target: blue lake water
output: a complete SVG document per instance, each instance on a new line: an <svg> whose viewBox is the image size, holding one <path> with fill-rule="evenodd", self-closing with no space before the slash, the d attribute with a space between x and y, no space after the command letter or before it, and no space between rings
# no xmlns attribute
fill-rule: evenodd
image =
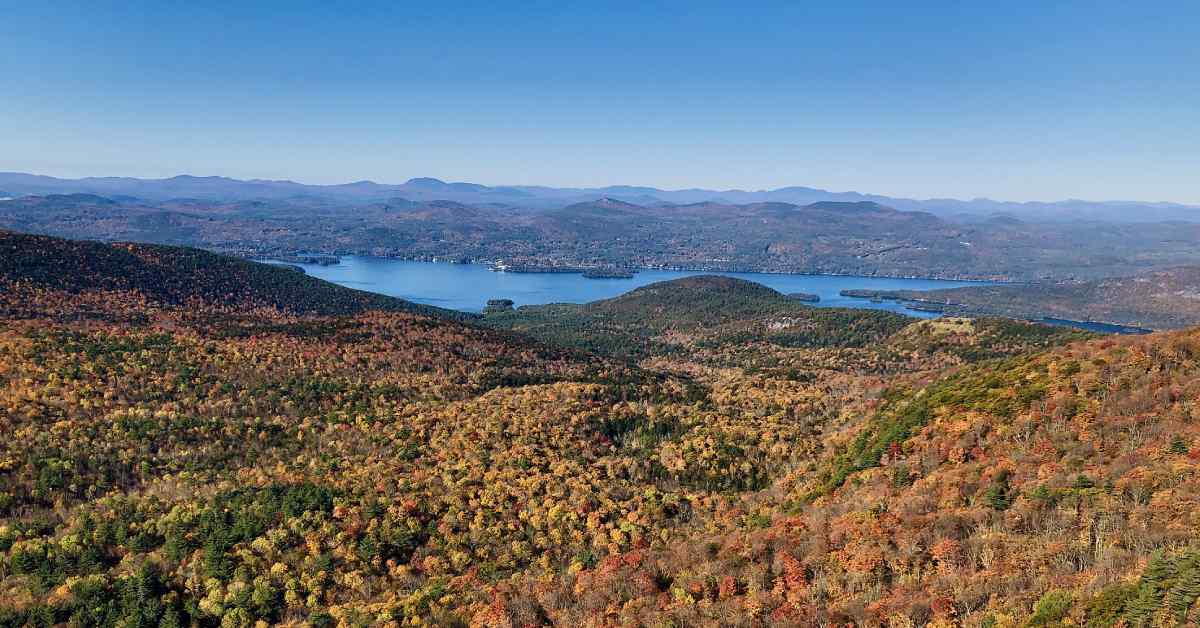
<svg viewBox="0 0 1200 628"><path fill-rule="evenodd" d="M508 298L518 306L561 302L580 303L613 297L650 283L703 274L717 274L745 279L762 284L784 293L804 292L818 295L821 300L818 306L869 308L901 312L915 317L930 318L937 314L910 310L898 303L887 301L880 303L840 296L839 291L849 289L937 289L979 284L955 281L842 276L641 270L631 279L589 279L577 274L555 273L515 273L493 272L486 265L422 262L372 257L345 256L335 265L298 264L310 275L352 288L380 293L434 306L473 312L480 312L488 299Z"/></svg>

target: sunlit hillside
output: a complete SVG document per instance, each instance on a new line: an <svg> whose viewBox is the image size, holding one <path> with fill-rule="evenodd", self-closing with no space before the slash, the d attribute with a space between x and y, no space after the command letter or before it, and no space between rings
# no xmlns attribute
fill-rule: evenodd
<svg viewBox="0 0 1200 628"><path fill-rule="evenodd" d="M1119 339L996 319L915 321L888 313L813 309L751 283L704 278L657 285L596 305L527 308L475 321L326 284L298 273L185 249L85 243L5 234L0 260L0 626L470 625L474 626L1167 625L1197 621L1200 590L1198 447L1200 339L1194 331Z"/></svg>

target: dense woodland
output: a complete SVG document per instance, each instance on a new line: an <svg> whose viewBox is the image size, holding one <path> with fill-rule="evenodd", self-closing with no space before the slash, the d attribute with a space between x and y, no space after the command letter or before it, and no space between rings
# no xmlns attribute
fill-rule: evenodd
<svg viewBox="0 0 1200 628"><path fill-rule="evenodd" d="M885 312L816 309L747 282L704 277L659 284L604 303L498 311L478 321L325 284L297 273L172 247L113 246L4 234L0 236L0 576L0 626L458 625L463 626L1167 626L1200 622L1200 477L1200 332L1188 331L1115 338L997 319L912 320Z"/></svg>

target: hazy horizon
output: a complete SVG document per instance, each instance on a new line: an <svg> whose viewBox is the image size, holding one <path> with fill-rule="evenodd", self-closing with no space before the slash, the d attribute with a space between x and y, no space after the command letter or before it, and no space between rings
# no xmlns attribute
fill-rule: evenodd
<svg viewBox="0 0 1200 628"><path fill-rule="evenodd" d="M355 179L318 182L294 178L234 177L226 175L183 172L161 177L149 177L119 174L108 174L73 176L60 176L47 173L0 169L0 175L9 174L42 176L65 180L106 179L130 179L148 181L164 181L179 177L218 178L248 182L290 183L308 186L336 186L367 183L385 186L399 186L416 179L436 179L448 184L466 183L498 188L535 187L558 189L598 190L620 187L656 189L665 192L680 192L692 190L757 193L774 191L787 188L804 188L836 194L859 194L917 201L950 200L967 202L980 201L989 201L1001 203L1057 203L1075 201L1091 203L1112 203L1169 204L1200 207L1200 202L1173 201L1149 198L1088 198L1084 197L1019 199L973 196L954 197L946 196L908 197L883 191L863 189L832 189L820 186L795 183L769 188L694 186L685 188L661 186L650 183L628 183L622 182L597 185L551 185L535 182L525 183L470 181L458 178L422 175L404 176L394 180Z"/></svg>
<svg viewBox="0 0 1200 628"><path fill-rule="evenodd" d="M773 189L795 185L917 199L942 198L1022 201L1131 199L1200 204L1194 173L1200 171L1200 82L1194 80L1200 5L1176 0L1147 9L1109 0L1061 3L1018 2L997 6L853 4L830 6L767 4L749 8L694 4L574 6L558 5L417 7L368 2L348 10L311 3L260 3L248 8L136 3L119 7L22 5L8 8L0 34L0 76L6 77L0 107L0 169L71 178L112 175L162 179L181 173L327 184L360 180L394 182L417 176L500 185L583 187L646 184L665 189Z"/></svg>

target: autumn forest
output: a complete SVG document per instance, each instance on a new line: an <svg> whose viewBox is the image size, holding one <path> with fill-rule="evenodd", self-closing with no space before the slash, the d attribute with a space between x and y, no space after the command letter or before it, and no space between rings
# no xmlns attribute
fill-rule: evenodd
<svg viewBox="0 0 1200 628"><path fill-rule="evenodd" d="M946 317L921 321L885 311L818 309L747 281L703 276L656 284L607 301L463 314L336 286L288 269L172 246L84 242L0 231L0 626L374 626L691 626L1092 627L1197 625L1200 614L1200 330L1113 337L999 318Z"/></svg>

